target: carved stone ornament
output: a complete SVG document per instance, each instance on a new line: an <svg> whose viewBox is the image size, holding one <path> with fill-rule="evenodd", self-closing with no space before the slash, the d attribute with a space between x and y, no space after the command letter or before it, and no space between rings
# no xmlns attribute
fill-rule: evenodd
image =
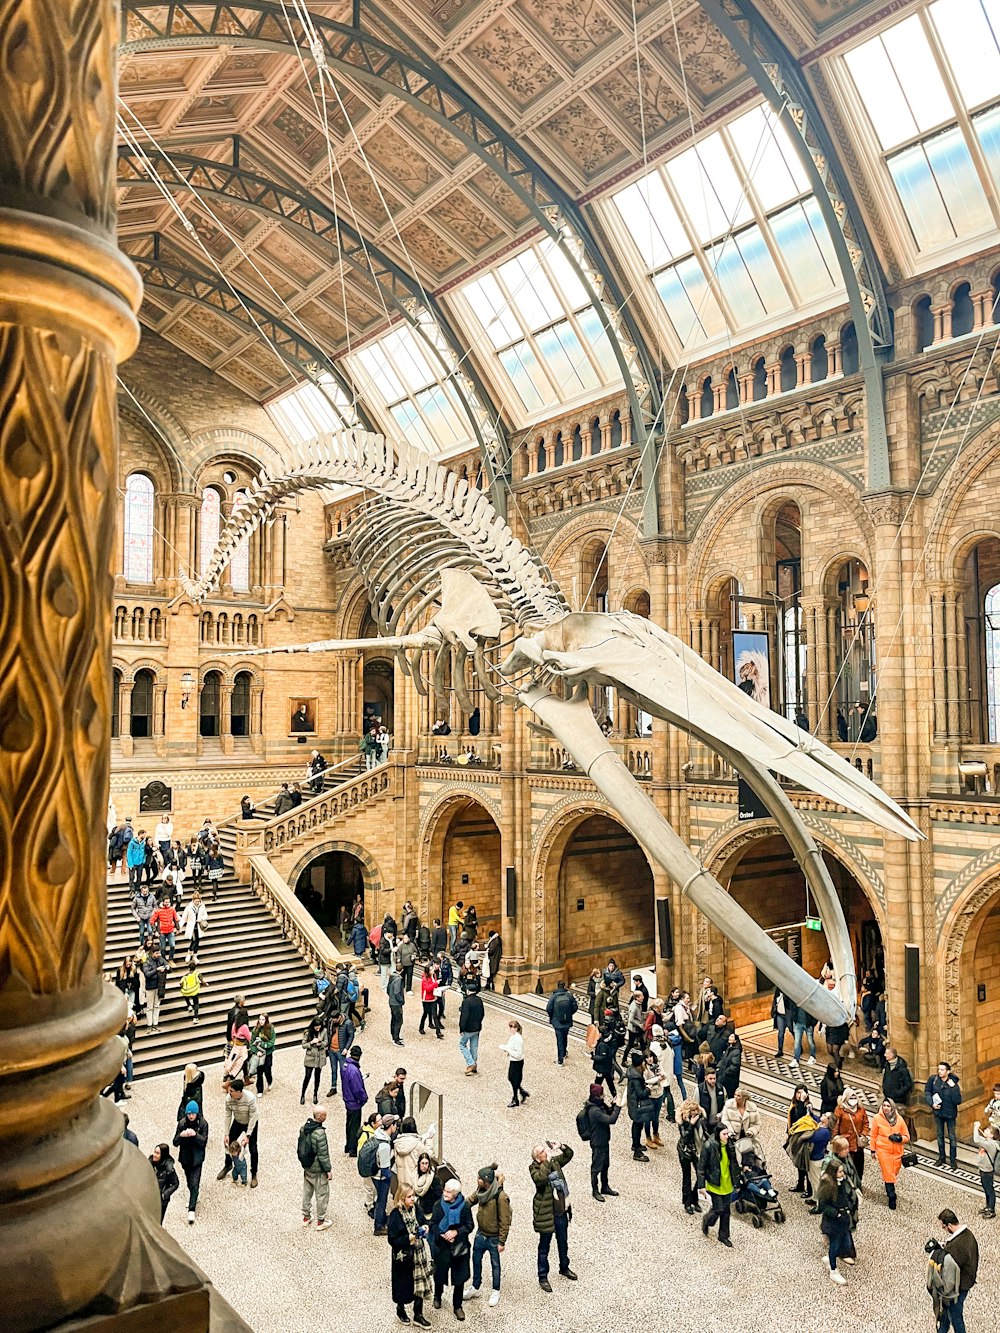
<svg viewBox="0 0 1000 1333"><path fill-rule="evenodd" d="M139 807L140 813L158 813L167 812L172 809L172 789L158 780L153 780L140 790L139 797Z"/></svg>

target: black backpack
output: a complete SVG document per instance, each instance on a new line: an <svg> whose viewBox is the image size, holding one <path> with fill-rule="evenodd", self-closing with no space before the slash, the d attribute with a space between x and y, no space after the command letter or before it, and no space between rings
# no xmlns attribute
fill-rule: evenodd
<svg viewBox="0 0 1000 1333"><path fill-rule="evenodd" d="M376 1175L378 1169L377 1162L379 1143L373 1133L363 1145L358 1153L357 1164L359 1175L363 1178L370 1179Z"/></svg>
<svg viewBox="0 0 1000 1333"><path fill-rule="evenodd" d="M581 1140L585 1142L590 1142L592 1137L592 1125L589 1114L589 1103L586 1103L577 1114L576 1119L576 1123L577 1131Z"/></svg>
<svg viewBox="0 0 1000 1333"><path fill-rule="evenodd" d="M314 1122L307 1122L299 1130L297 1145L297 1154L300 1164L304 1170L309 1170L313 1165L317 1156L315 1144L312 1137L312 1130L315 1126Z"/></svg>

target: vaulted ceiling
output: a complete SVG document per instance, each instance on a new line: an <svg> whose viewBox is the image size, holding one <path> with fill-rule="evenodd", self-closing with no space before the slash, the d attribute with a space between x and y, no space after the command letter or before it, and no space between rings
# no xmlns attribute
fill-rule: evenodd
<svg viewBox="0 0 1000 1333"><path fill-rule="evenodd" d="M396 313L367 268L388 259L430 292L440 293L538 228L510 182L427 112L338 63L331 82L320 79L315 52L233 42L234 16L254 19L253 7L222 9L211 40L203 35L215 5L153 6L125 0L120 85L126 156L121 165L120 238L127 253L211 272L257 304L198 301L164 269L145 263L144 323L260 400L297 378L259 331L259 306L333 359L390 321ZM476 101L569 196L583 203L757 92L736 54L699 4L678 0L380 0L378 7L360 0L360 28L373 39L415 56ZM866 0L757 0L757 9L799 59L886 6ZM282 222L270 194L249 207L246 188L215 182L211 194L170 187L170 200L148 178L142 155L166 182L195 173L195 159L232 165L251 178L284 181L341 218L349 234L308 222L284 201ZM351 25L351 3L307 4L309 15ZM269 37L280 42L283 13L295 16L294 0L275 0ZM172 35L153 42L169 16Z"/></svg>

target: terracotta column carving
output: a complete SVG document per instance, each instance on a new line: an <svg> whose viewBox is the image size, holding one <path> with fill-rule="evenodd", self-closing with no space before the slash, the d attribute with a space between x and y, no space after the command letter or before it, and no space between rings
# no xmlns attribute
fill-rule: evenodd
<svg viewBox="0 0 1000 1333"><path fill-rule="evenodd" d="M120 1327L131 1311L160 1303L159 1326L208 1329L210 1286L159 1224L158 1191L145 1159L122 1138L122 1114L98 1093L121 1067L124 997L102 983L106 907L105 848L112 702L110 661L117 474L116 364L135 350L140 279L115 246L115 132L117 7L109 0L0 0L0 904L0 1279L4 1328L13 1333L86 1321L89 1329Z"/></svg>

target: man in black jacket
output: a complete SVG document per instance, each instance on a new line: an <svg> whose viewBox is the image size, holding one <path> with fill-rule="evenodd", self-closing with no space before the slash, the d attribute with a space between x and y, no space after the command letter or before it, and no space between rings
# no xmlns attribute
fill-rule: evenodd
<svg viewBox="0 0 1000 1333"><path fill-rule="evenodd" d="M556 1037L557 1063L562 1065L567 1055L568 1043L568 1034L571 1029L574 1015L578 1008L577 1000L567 989L564 981L560 980L555 991L547 1002L546 1012Z"/></svg>
<svg viewBox="0 0 1000 1333"><path fill-rule="evenodd" d="M733 1247L729 1236L730 1226L730 1209L739 1174L739 1166L735 1146L732 1142L729 1130L721 1124L716 1133L708 1137L702 1149L699 1165L700 1182L707 1190L711 1203L711 1209L702 1221L702 1231L705 1236L716 1221L720 1221L718 1239L727 1248Z"/></svg>
<svg viewBox="0 0 1000 1333"><path fill-rule="evenodd" d="M979 1246L974 1235L964 1224L960 1224L956 1214L950 1209L945 1208L939 1213L938 1218L946 1234L943 1248L957 1263L960 1275L958 1298L946 1307L947 1319L940 1327L945 1330L949 1328L955 1333L965 1333L964 1306L970 1291L977 1281L979 1261Z"/></svg>
<svg viewBox="0 0 1000 1333"><path fill-rule="evenodd" d="M436 958L439 954L448 950L448 933L445 927L441 923L440 919L434 919L433 924L433 930L431 936L431 955Z"/></svg>
<svg viewBox="0 0 1000 1333"><path fill-rule="evenodd" d="M608 1172L610 1157L611 1126L615 1124L622 1108L620 1100L609 1105L604 1102L604 1090L601 1084L595 1083L590 1085L587 1113L590 1129L592 1195L595 1200L603 1202L605 1196L618 1197L618 1192L610 1188L608 1181Z"/></svg>
<svg viewBox="0 0 1000 1333"><path fill-rule="evenodd" d="M459 1045L466 1063L466 1075L473 1075L477 1073L478 1050L480 1035L484 1019L484 1006L477 987L470 989L463 999L459 1017Z"/></svg>
<svg viewBox="0 0 1000 1333"><path fill-rule="evenodd" d="M648 1163L649 1159L642 1146L642 1132L651 1120L653 1107L644 1078L644 1058L641 1052L632 1052L631 1061L626 1077L628 1115L631 1122L632 1155L634 1161Z"/></svg>
<svg viewBox="0 0 1000 1333"><path fill-rule="evenodd" d="M710 1134L718 1127L726 1097L724 1088L718 1084L718 1077L715 1069L708 1069L699 1091L699 1102L705 1114L706 1120L706 1132Z"/></svg>
<svg viewBox="0 0 1000 1333"><path fill-rule="evenodd" d="M200 1110L196 1101L191 1100L186 1105L184 1114L178 1123L172 1145L178 1149L178 1160L184 1173L189 1192L188 1215L188 1224L194 1224L203 1164L205 1159L209 1125Z"/></svg>
<svg viewBox="0 0 1000 1333"><path fill-rule="evenodd" d="M887 1046L885 1052L885 1061L882 1086L883 1097L893 1100L902 1113L913 1090L914 1082L906 1061L898 1053L894 1047Z"/></svg>

